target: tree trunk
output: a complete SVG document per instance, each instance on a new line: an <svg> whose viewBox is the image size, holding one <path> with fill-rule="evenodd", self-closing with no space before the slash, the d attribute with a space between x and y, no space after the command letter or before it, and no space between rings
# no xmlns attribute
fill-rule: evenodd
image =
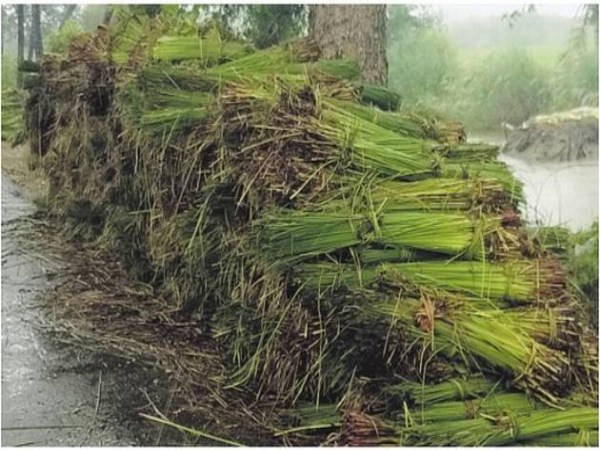
<svg viewBox="0 0 600 450"><path fill-rule="evenodd" d="M1 7L1 23L2 27L1 32L1 54L2 58L4 56L5 44L5 40L6 20L6 14L5 7L3 4Z"/></svg>
<svg viewBox="0 0 600 450"><path fill-rule="evenodd" d="M32 7L32 33L33 47L36 61L40 60L43 53L43 45L41 25L41 6L33 4Z"/></svg>
<svg viewBox="0 0 600 450"><path fill-rule="evenodd" d="M77 7L77 5L75 4L71 4L66 6L65 12L61 20L61 22L58 29L59 31L62 30L68 20L70 19L74 12Z"/></svg>
<svg viewBox="0 0 600 450"><path fill-rule="evenodd" d="M113 13L113 9L112 5L107 5L105 13L103 19L103 25L107 26L110 24L112 17Z"/></svg>
<svg viewBox="0 0 600 450"><path fill-rule="evenodd" d="M310 11L310 34L320 46L323 58L327 59L344 58L353 58L358 61L361 72L362 79L368 82L383 85L387 85L387 77L388 67L386 55L386 5L312 5Z"/></svg>
<svg viewBox="0 0 600 450"><path fill-rule="evenodd" d="M24 59L24 7L22 4L16 6L17 10L17 24L18 28L17 45L17 81L18 87L22 87L22 72L18 69L21 65Z"/></svg>

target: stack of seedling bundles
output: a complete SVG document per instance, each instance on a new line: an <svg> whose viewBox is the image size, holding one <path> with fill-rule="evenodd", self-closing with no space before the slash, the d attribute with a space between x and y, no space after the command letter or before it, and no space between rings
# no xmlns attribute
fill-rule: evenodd
<svg viewBox="0 0 600 450"><path fill-rule="evenodd" d="M283 415L280 434L331 433L338 442L361 444L457 445L529 443L597 443L597 344L593 333L584 328L576 301L570 296L558 261L529 237L520 223L521 186L497 158L498 147L466 143L463 128L427 114L396 112L398 96L382 88L361 84L356 63L349 60L320 61L318 45L306 38L258 52L242 42L222 40L215 28L184 34L161 16L141 23L118 19L115 28L75 39L68 55L47 56L29 103L31 134L51 181L50 210L74 225L73 230L93 237L112 250L143 281L152 283L180 314L194 315L219 345L226 372L222 389L243 389L295 413Z"/></svg>

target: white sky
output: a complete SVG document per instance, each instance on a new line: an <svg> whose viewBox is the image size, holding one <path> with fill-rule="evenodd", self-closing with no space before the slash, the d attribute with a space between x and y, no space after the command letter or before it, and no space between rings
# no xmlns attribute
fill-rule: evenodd
<svg viewBox="0 0 600 450"><path fill-rule="evenodd" d="M516 10L520 10L528 4L520 3L483 3L477 4L439 4L434 6L442 11L445 23L453 22L475 16L500 16L505 13L510 13ZM559 15L571 18L575 16L581 3L559 4L549 4L535 4L536 10L539 14Z"/></svg>

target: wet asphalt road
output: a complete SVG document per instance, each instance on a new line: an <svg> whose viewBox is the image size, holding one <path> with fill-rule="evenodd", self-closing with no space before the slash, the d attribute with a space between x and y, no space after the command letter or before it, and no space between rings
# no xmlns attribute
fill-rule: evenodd
<svg viewBox="0 0 600 450"><path fill-rule="evenodd" d="M164 379L160 374L126 361L79 350L71 346L59 345L36 330L35 324L39 319L40 293L51 286L49 279L52 273L60 268L61 263L45 256L23 251L18 244L15 234L19 227L14 224L36 210L19 192L18 188L3 176L2 181L2 333L1 403L2 407L1 430L1 446L115 446L155 444L156 428L138 418L138 413L149 405L139 387L152 386L156 396Z"/></svg>

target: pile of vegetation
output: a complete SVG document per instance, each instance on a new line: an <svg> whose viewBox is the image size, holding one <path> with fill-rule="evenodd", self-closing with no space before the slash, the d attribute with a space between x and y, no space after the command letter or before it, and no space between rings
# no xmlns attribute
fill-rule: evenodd
<svg viewBox="0 0 600 450"><path fill-rule="evenodd" d="M323 442L360 445L393 444L425 445L598 444L597 337L585 324L577 302L569 293L559 259L549 254L522 228L519 215L521 188L505 165L497 160L498 147L466 144L463 127L431 115L395 112L398 96L381 87L360 83L358 65L352 60L320 60L318 44L306 38L259 51L244 42L223 39L216 28L184 28L159 16L135 21L124 13L109 27L73 38L65 55L45 55L27 106L27 124L33 152L39 155L50 183L49 210L83 235L104 242L138 279L152 285L156 295L169 302L173 316L209 332L224 366L222 389L240 389L271 401L281 413L280 436L310 435Z"/></svg>

